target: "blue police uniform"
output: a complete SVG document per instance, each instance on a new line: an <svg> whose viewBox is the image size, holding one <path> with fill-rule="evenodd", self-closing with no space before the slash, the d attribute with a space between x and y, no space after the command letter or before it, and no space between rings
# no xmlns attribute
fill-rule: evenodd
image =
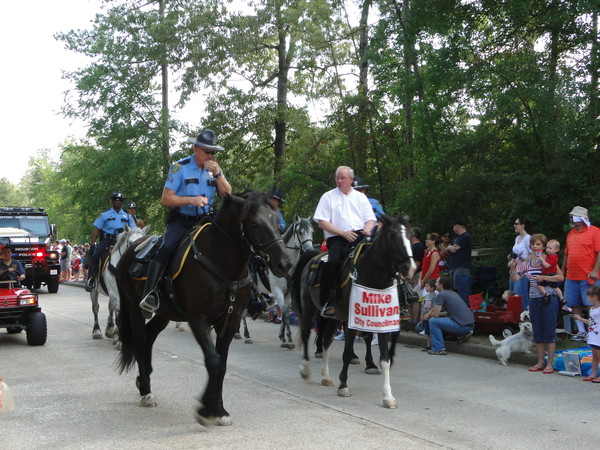
<svg viewBox="0 0 600 450"><path fill-rule="evenodd" d="M374 198L370 197L368 197L368 199L371 205L377 220L380 220L381 216L385 214L383 209L379 201Z"/></svg>
<svg viewBox="0 0 600 450"><path fill-rule="evenodd" d="M118 234L124 230L124 226L127 225L131 228L137 227L136 223L130 215L122 209L118 211L111 208L100 215L94 222L94 226L102 231L100 242L96 246L90 262L92 264L98 264L100 258L107 248L111 245Z"/></svg>
<svg viewBox="0 0 600 450"><path fill-rule="evenodd" d="M209 170L198 168L193 154L173 164L170 168L164 187L173 190L177 196L205 196L208 200L207 206L201 208L190 205L179 207L177 212L167 225L161 247L152 259L164 266L173 254L182 237L212 210L213 199L216 191L216 180Z"/></svg>
<svg viewBox="0 0 600 450"><path fill-rule="evenodd" d="M279 220L279 224L280 232L282 233L284 232L286 228L286 224L282 214L281 212L282 211L278 209Z"/></svg>

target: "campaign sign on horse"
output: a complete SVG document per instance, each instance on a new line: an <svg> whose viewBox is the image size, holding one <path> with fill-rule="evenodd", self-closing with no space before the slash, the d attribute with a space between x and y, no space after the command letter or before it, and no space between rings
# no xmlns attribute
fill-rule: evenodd
<svg viewBox="0 0 600 450"><path fill-rule="evenodd" d="M400 331L400 308L396 282L390 287L383 290L369 288L355 283L353 283L351 290L350 297L348 327L359 331L383 333Z"/></svg>

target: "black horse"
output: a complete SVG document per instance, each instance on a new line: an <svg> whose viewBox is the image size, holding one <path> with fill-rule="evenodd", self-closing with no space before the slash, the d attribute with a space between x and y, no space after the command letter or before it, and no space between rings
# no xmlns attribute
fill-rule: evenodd
<svg viewBox="0 0 600 450"><path fill-rule="evenodd" d="M409 238L409 226L405 219L385 216L381 219L383 224L370 246L360 254L354 266L357 283L373 289L386 289L393 285L399 274L405 277L410 277L415 269ZM320 309L319 289L309 284L309 268L314 259L318 257L318 252L310 252L302 256L293 274L292 297L296 311L300 318L302 343L304 352L301 367L301 376L305 379L309 378L308 345L313 317L316 310ZM390 379L390 367L393 360L398 333L379 333L380 364L384 375L384 407L396 409L397 403L391 392ZM333 386L328 367L329 351L335 330L339 327L340 321L335 319L328 319L322 332L324 349L321 370L321 384L325 386ZM338 396L351 396L347 385L348 367L354 355L353 345L356 331L348 329L345 335L345 345L343 355L343 367L339 376L340 382ZM342 312L340 319L347 321L351 283L347 283L337 290ZM349 273L350 269L347 264L342 271L342 280Z"/></svg>
<svg viewBox="0 0 600 450"><path fill-rule="evenodd" d="M292 266L277 228L276 213L263 193L249 191L242 194L227 196L213 221L197 234L177 276L173 281L174 301L163 299L154 317L145 324L139 304L143 294L144 281L133 279L129 270L134 262L134 245L129 248L119 263L117 277L121 305L119 329L122 347L118 364L121 373L129 370L137 360L139 372L136 383L141 396L140 406L157 406L150 385L152 347L158 334L172 321L187 321L204 354L208 380L197 414L198 421L203 424L231 425L232 421L223 405L222 392L229 347L233 337L239 328L241 315L251 301L251 287L247 265L251 249L262 257L277 276L285 276ZM212 327L216 332L216 346L211 336Z"/></svg>

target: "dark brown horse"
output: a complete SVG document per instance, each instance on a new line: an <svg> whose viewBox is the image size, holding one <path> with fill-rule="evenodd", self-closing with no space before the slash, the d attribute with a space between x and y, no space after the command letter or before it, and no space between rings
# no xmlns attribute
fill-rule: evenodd
<svg viewBox="0 0 600 450"><path fill-rule="evenodd" d="M178 275L173 281L173 289L177 300L162 299L160 306L153 318L145 324L139 305L143 293L144 281L132 279L129 270L134 261L133 246L124 254L118 267L117 279L120 293L121 309L119 328L122 348L118 365L121 372L129 370L137 360L139 372L136 382L141 396L140 406L157 406L150 385L152 347L158 334L172 321L187 321L197 341L204 352L208 381L197 412L197 419L203 424L231 425L232 421L223 405L222 392L229 347L232 339L239 327L241 314L249 304L251 297L251 288L247 265L251 249L262 257L277 276L284 276L292 265L278 231L276 219L277 215L263 193L249 191L245 193L226 197L214 220L197 235ZM216 345L211 336L211 328L216 330Z"/></svg>
<svg viewBox="0 0 600 450"><path fill-rule="evenodd" d="M383 225L370 246L360 254L353 268L357 283L372 289L385 289L393 286L399 274L405 277L411 276L415 269L408 232L408 223L402 218L382 216ZM315 252L307 252L301 258L294 271L292 285L292 297L295 309L300 318L302 344L304 353L301 365L301 376L306 380L309 376L308 343L315 311L320 310L319 289L309 284L309 268L319 254ZM342 311L338 320L328 319L320 321L320 330L323 334L323 352L321 370L321 385L332 386L333 383L329 374L328 359L334 332L340 326L340 320L347 321L351 283L345 283L342 288L338 288L338 297ZM397 403L391 392L390 379L390 367L393 361L397 336L397 333L379 333L380 362L384 378L384 406L388 408L397 408ZM347 329L345 336L345 345L343 355L343 367L339 376L340 382L337 395L346 397L350 395L347 383L349 365L354 356L353 344L356 330ZM350 267L345 267L342 271L343 279L349 273Z"/></svg>

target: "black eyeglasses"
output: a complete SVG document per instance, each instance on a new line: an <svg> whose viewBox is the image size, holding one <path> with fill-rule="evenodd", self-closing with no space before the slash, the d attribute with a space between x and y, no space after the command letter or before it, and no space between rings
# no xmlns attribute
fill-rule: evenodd
<svg viewBox="0 0 600 450"><path fill-rule="evenodd" d="M204 153L208 155L213 155L217 152L203 149Z"/></svg>

